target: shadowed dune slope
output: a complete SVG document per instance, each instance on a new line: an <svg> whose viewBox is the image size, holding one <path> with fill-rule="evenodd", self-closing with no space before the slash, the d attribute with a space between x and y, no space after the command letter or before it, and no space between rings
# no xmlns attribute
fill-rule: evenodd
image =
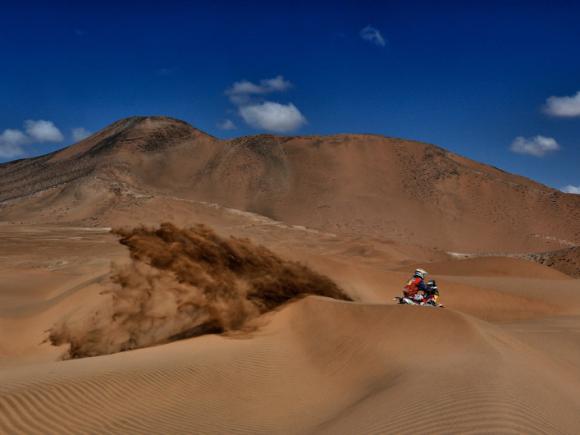
<svg viewBox="0 0 580 435"><path fill-rule="evenodd" d="M345 134L329 136L285 137L262 135L223 141L205 134L183 122L163 117L133 117L118 122L73 146L45 156L0 165L0 219L33 222L74 222L91 225L112 226L127 216L136 216L141 223L158 223L158 212L147 199L165 198L169 201L205 201L256 213L287 223L321 229L327 232L364 235L407 242L420 240L422 245L452 250L485 251L546 251L580 243L580 196L562 193L524 178L472 161L430 144L378 136ZM153 213L135 213L149 207Z"/></svg>
<svg viewBox="0 0 580 435"><path fill-rule="evenodd" d="M226 433L420 433L453 431L457 432L574 433L580 425L579 373L564 365L560 366L545 355L492 325L450 310L420 309L409 307L344 303L316 297L309 297L286 307L273 316L271 322L249 340L211 336L115 355L63 362L49 368L40 365L0 372L0 432L5 433L72 433L87 432L110 433ZM429 404L418 418L416 410L418 401Z"/></svg>

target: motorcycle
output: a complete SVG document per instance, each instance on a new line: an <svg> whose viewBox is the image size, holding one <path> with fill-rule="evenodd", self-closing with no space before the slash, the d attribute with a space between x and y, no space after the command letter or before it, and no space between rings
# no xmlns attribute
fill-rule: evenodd
<svg viewBox="0 0 580 435"><path fill-rule="evenodd" d="M398 296L392 299L399 304L408 305L424 306L428 307L445 308L444 304L439 304L438 301L439 293L436 281L432 280L427 283L427 293L423 294L418 293L413 296Z"/></svg>

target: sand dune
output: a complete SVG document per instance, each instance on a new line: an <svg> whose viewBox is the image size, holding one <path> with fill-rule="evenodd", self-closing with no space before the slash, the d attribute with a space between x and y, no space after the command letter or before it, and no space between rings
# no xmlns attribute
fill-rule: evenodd
<svg viewBox="0 0 580 435"><path fill-rule="evenodd" d="M99 304L106 280L82 280L67 287L57 280L41 291L32 282L29 290L13 294L11 308L0 313L0 433L232 433L433 433L454 432L575 433L580 425L580 355L575 349L580 329L580 282L532 262L502 258L438 261L444 275L436 274L447 309L393 306L391 298L399 292L409 272L388 270L383 262L369 261L368 251L360 248L362 240L338 239L325 245L324 236L309 248L295 249L286 234L303 234L286 228L240 225L238 231L253 232L256 239L269 240L273 250L291 252L319 272L330 275L359 302L344 302L312 296L255 319L257 330L223 336L209 335L137 350L98 357L60 361L64 349L45 343L46 330L69 312ZM109 234L61 228L29 228L29 237L21 226L21 238L12 240L23 251L43 244L60 253L52 261L57 261L89 242L99 250L82 254L84 265L106 253L121 262L128 260ZM67 270L89 278L87 271L97 272L102 263L94 262L92 268L78 270L80 263ZM15 254L8 259L22 270L33 265ZM464 272L470 260L478 276ZM391 257L394 268L404 257ZM565 298L553 299L555 289ZM40 253L34 261L43 265Z"/></svg>
<svg viewBox="0 0 580 435"><path fill-rule="evenodd" d="M2 413L0 427L4 433L128 432L279 433L415 433L419 432L512 431L520 433L574 433L580 423L580 399L577 394L580 383L578 372L557 364L547 355L523 343L499 328L451 310L434 310L394 306L340 303L324 299L309 298L290 305L275 315L263 329L248 339L210 336L132 352L54 364L32 366L0 373Z"/></svg>

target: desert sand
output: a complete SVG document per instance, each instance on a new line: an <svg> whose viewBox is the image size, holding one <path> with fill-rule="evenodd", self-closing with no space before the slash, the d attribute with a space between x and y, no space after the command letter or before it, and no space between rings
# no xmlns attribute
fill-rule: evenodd
<svg viewBox="0 0 580 435"><path fill-rule="evenodd" d="M121 122L78 144L51 155L1 166L0 244L0 433L369 433L578 433L580 429L580 282L573 255L580 238L579 199L422 144L374 137L292 138L261 137L259 141L243 138L228 144L165 117ZM101 310L116 271L133 263L129 251L111 231L111 227L133 228L140 224L156 225L167 220L180 227L207 224L226 240L231 236L247 238L281 258L299 262L332 281L353 301L310 295L259 312L241 327L218 334L205 334L97 356L71 359L67 343L55 347L48 338L57 324L75 319L91 320ZM439 284L444 309L396 305L393 301L416 266L426 268ZM415 182L391 171L399 165L394 158L423 160L425 151L438 161L434 170L457 171L458 175L429 175ZM422 207L427 187L445 213L435 208L433 221L423 224L410 216ZM470 212L475 190L483 216ZM190 174L182 159L197 155ZM148 167L168 176L147 179ZM366 143L359 160L353 158L358 143ZM142 123L138 132L126 129L127 122ZM382 183L385 187L379 198L373 189ZM157 148L175 150L164 158ZM363 156L378 156L376 166ZM518 216L514 201L526 209ZM138 314L144 308L128 306Z"/></svg>

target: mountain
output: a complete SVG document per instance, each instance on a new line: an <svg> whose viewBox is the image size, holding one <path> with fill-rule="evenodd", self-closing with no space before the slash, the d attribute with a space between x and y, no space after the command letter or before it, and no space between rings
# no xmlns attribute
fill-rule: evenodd
<svg viewBox="0 0 580 435"><path fill-rule="evenodd" d="M300 225L329 232L400 241L462 252L513 252L546 251L580 244L580 196L563 193L535 182L465 158L430 144L375 135L346 134L327 136L286 137L260 135L221 141L181 121L165 117L132 117L119 121L78 143L47 155L0 165L0 220L38 223L76 223L86 225L115 225L130 218L136 223L151 223L176 217L176 202L211 203L258 214L293 225Z"/></svg>
<svg viewBox="0 0 580 435"><path fill-rule="evenodd" d="M104 177L110 182L116 178L121 179L142 167L148 158L173 152L180 145L214 139L209 136L193 128L184 122L162 117L133 117L118 121L97 133L78 143L58 151L43 156L15 161L0 165L0 202L26 197L46 190L95 177Z"/></svg>

